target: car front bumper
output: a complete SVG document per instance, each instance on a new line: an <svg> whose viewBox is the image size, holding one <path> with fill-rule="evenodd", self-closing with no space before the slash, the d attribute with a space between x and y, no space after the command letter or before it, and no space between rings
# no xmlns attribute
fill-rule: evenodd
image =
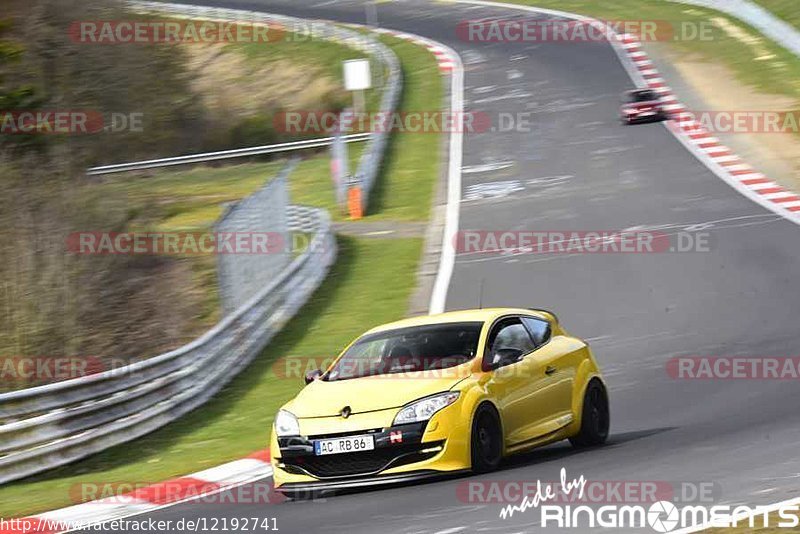
<svg viewBox="0 0 800 534"><path fill-rule="evenodd" d="M285 482L275 490L288 496L299 496L310 497L316 494L323 494L327 492L335 492L339 490L348 490L414 482L457 475L468 472L468 469L454 471L420 470L411 472L389 475L354 477L343 480L337 480L306 482Z"/></svg>
<svg viewBox="0 0 800 534"><path fill-rule="evenodd" d="M273 433L270 445L275 488L279 491L295 492L369 486L378 484L397 483L466 470L470 468L469 449L469 418L465 422L459 415L459 410L452 406L434 415L428 422L392 426L391 422L397 410L390 410L365 414L353 414L342 432L326 418L300 419L302 436L278 438ZM316 456L313 444L315 440L368 434L374 438L375 450Z"/></svg>
<svg viewBox="0 0 800 534"><path fill-rule="evenodd" d="M637 122L653 121L658 120L663 120L667 118L666 113L662 110L653 110L649 111L632 113L626 113L622 115L622 119L630 123Z"/></svg>

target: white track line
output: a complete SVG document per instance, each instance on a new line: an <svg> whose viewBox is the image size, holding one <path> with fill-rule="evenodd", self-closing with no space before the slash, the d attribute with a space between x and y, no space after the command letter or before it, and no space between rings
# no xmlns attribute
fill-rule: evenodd
<svg viewBox="0 0 800 534"><path fill-rule="evenodd" d="M461 170L463 154L463 132L458 129L450 134L446 212L439 266L432 293L429 310L431 314L440 313L445 310L447 295L454 268L456 252L454 239L459 227L461 190ZM453 68L451 72L451 111L454 116L460 116L463 111L464 69L460 58L455 51L448 49L453 61Z"/></svg>

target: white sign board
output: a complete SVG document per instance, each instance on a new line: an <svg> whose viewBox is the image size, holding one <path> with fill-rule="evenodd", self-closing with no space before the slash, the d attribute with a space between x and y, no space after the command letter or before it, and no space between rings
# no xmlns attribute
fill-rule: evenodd
<svg viewBox="0 0 800 534"><path fill-rule="evenodd" d="M355 60L347 60L343 62L344 68L344 77L345 89L351 91L370 89L371 85L371 77L369 59L357 59Z"/></svg>

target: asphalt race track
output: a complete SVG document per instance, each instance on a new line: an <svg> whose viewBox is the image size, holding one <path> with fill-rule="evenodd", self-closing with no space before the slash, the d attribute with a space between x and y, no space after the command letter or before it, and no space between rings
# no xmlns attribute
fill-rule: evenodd
<svg viewBox="0 0 800 534"><path fill-rule="evenodd" d="M477 306L480 281L484 281L484 305L538 307L554 309L570 332L589 340L609 382L612 405L612 437L605 448L577 453L566 442L516 458L497 473L338 496L317 501L289 502L273 506L185 503L150 514L155 519L275 517L281 533L532 532L540 516L531 511L500 520L500 505L462 502L456 492L467 480L557 480L562 466L570 477L582 475L591 480L713 482L715 502L763 504L797 497L800 489L800 395L793 381L674 380L666 372L666 362L677 355L794 356L800 345L800 227L745 198L709 171L660 124L622 127L617 118L620 93L632 85L613 50L605 43L481 43L460 41L455 28L464 19L520 16L519 11L436 2L402 1L377 4L379 25L428 37L450 46L460 54L465 68L465 109L490 113L532 111L533 132L484 132L465 135L460 230L612 230L638 227L709 232L709 252L648 254L458 255L448 295L447 309ZM364 4L356 1L257 1L195 0L215 5L358 23L365 23ZM498 182L509 194L483 199L484 185Z"/></svg>

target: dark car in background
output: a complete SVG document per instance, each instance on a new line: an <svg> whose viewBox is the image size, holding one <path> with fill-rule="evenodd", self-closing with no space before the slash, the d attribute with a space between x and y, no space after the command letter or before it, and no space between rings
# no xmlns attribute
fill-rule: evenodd
<svg viewBox="0 0 800 534"><path fill-rule="evenodd" d="M621 121L626 124L632 124L638 122L650 122L666 120L668 115L661 100L656 92L651 89L636 89L624 93L622 99L623 103L621 107L620 114Z"/></svg>

